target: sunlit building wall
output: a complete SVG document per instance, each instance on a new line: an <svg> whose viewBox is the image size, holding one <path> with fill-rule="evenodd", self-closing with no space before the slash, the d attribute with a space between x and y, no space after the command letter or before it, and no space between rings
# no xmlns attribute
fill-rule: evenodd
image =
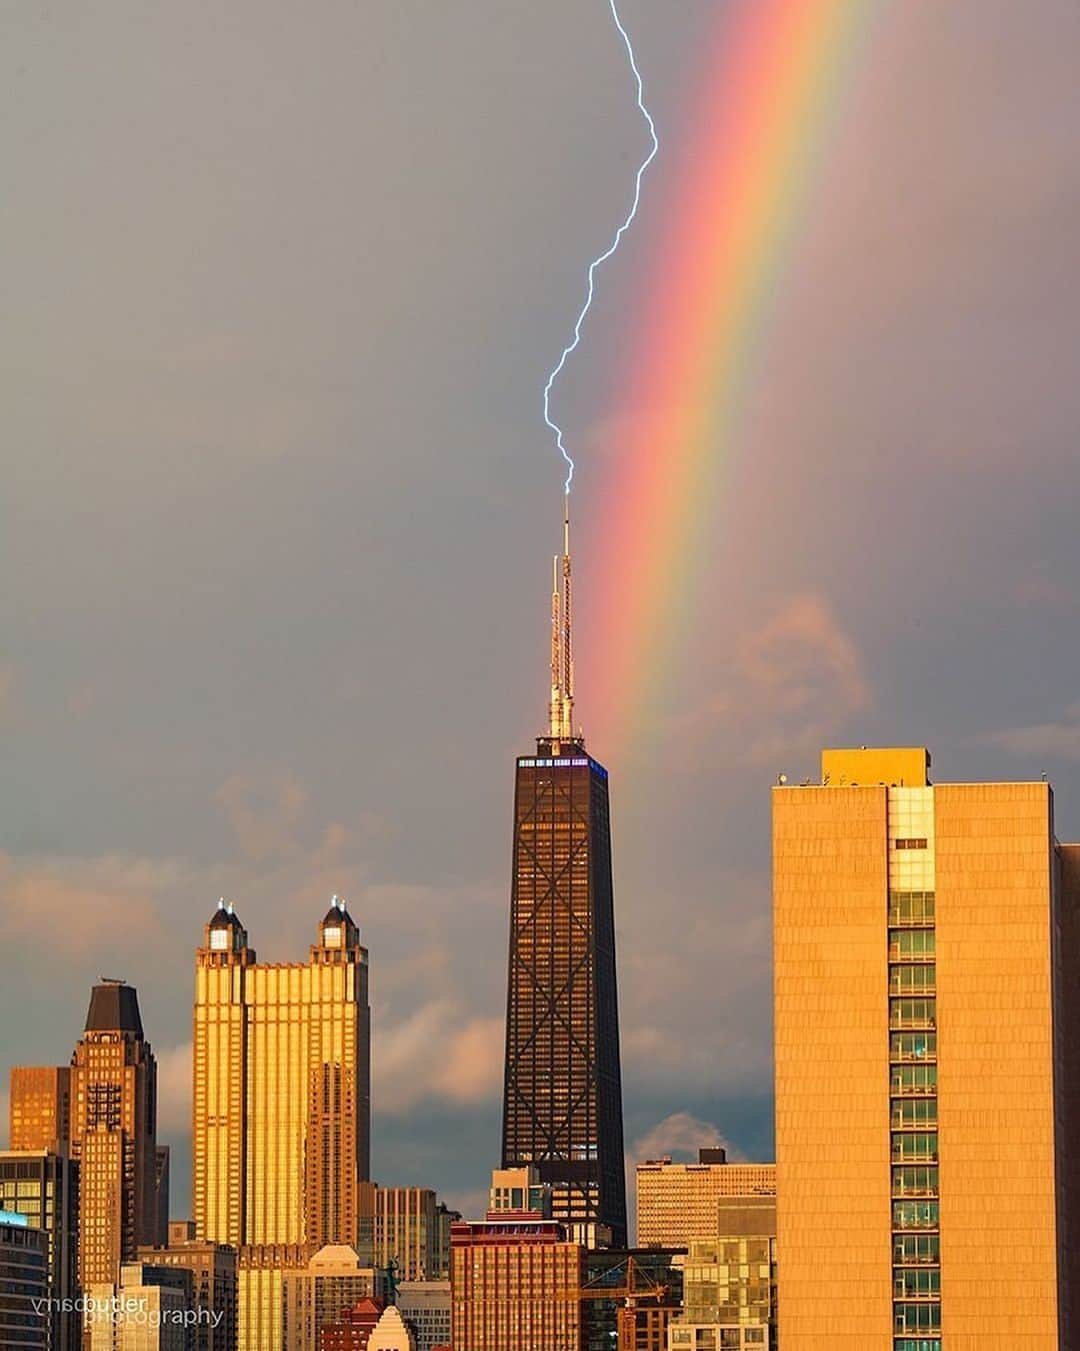
<svg viewBox="0 0 1080 1351"><path fill-rule="evenodd" d="M1075 1071L1076 905L1054 837L1052 793L1047 783L929 784L927 752L919 750L825 752L821 784L773 790L779 1334L784 1351L1066 1351L1070 1271L1065 1242L1075 1201L1068 1162L1078 1125L1069 1087ZM858 1293L857 1306L835 1297L835 1272L822 1252L841 1254L844 1288Z"/></svg>

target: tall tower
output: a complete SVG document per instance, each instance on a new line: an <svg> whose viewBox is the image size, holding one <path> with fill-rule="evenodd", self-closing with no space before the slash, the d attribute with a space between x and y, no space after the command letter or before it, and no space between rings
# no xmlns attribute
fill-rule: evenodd
<svg viewBox="0 0 1080 1351"><path fill-rule="evenodd" d="M344 902L336 897L320 924L306 963L260 964L234 909L223 901L204 929L204 945L197 951L194 1020L193 1208L198 1238L239 1248L239 1351L273 1351L280 1346L281 1270L305 1263L312 1247L357 1242L362 1187L370 1172L370 1021L367 952Z"/></svg>
<svg viewBox="0 0 1080 1351"><path fill-rule="evenodd" d="M77 1044L71 1061L71 1153L80 1163L79 1279L81 1287L118 1281L121 1263L134 1261L139 1244L154 1244L156 1231L156 1062L149 1043L144 1039L136 990L122 982L105 980L93 987L83 1036Z"/></svg>
<svg viewBox="0 0 1080 1351"><path fill-rule="evenodd" d="M572 644L571 554L567 511L562 556L556 557L552 605L551 689L548 733L538 738L536 753L517 759L515 796L502 1153L503 1168L534 1164L552 1189L553 1216L568 1226L572 1238L591 1247L607 1240L619 1247L627 1240L608 779L607 770L586 752L583 735L573 727L574 679Z"/></svg>
<svg viewBox="0 0 1080 1351"><path fill-rule="evenodd" d="M1078 1271L1070 1253L1078 1231L1076 1145L1080 1106L1078 983L1080 963L1080 849L1055 840L1052 790L1046 782L930 784L928 752L912 749L825 751L820 785L773 789L776 1103L780 1344L788 1351L947 1351L954 1347L1058 1351L1078 1345ZM856 1302L836 1298L838 1270Z"/></svg>

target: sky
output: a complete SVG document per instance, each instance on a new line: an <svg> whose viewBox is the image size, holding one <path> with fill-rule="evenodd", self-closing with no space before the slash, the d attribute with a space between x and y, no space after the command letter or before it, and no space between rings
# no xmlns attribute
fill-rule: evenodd
<svg viewBox="0 0 1080 1351"><path fill-rule="evenodd" d="M167 5L7 5L0 16L0 267L3 490L0 494L0 1074L12 1063L66 1063L100 975L133 982L160 1066L162 1138L174 1146L172 1215L188 1215L192 956L219 895L231 897L262 959L303 960L333 891L346 896L370 949L374 1024L374 1175L385 1184L425 1184L475 1214L498 1154L513 770L546 715L549 561L559 542L561 466L541 421L541 391L582 300L584 268L623 216L645 139L622 49L602 0L349 0ZM939 780L1051 777L1061 838L1080 839L1079 351L1080 347L1080 9L1068 0L883 6L842 82L751 371L736 446L703 511L706 532L677 638L638 649L661 673L653 703L603 745L600 697L637 673L607 670L591 581L621 543L602 527L634 392L622 382L664 251L707 37L752 0L622 0L662 143L635 229L601 276L597 304L555 402L577 460L578 714L612 784L626 1134L631 1159L726 1141L736 1157L768 1158L772 1149L768 788L779 772L808 777L824 744L929 744Z"/></svg>

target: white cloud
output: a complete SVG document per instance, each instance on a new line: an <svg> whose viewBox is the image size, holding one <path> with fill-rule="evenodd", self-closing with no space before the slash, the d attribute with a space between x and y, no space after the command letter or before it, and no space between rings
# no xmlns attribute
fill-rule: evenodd
<svg viewBox="0 0 1080 1351"><path fill-rule="evenodd" d="M984 735L981 739L985 744L996 746L1017 757L1043 757L1067 761L1080 761L1080 703L1067 708L1064 718L1059 721L1004 729Z"/></svg>
<svg viewBox="0 0 1080 1351"><path fill-rule="evenodd" d="M722 1134L714 1124L701 1120L685 1110L667 1116L648 1132L630 1145L627 1155L630 1164L665 1157L677 1159L682 1156L696 1161L698 1149L723 1147L730 1161L739 1161L743 1156Z"/></svg>

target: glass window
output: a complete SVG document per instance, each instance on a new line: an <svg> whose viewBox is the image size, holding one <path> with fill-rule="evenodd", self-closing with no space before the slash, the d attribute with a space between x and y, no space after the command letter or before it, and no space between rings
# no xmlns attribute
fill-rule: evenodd
<svg viewBox="0 0 1080 1351"><path fill-rule="evenodd" d="M936 943L936 932L932 929L895 928L889 931L889 952L890 960L918 960L935 955Z"/></svg>
<svg viewBox="0 0 1080 1351"><path fill-rule="evenodd" d="M893 1252L894 1262L898 1265L927 1265L931 1266L940 1264L940 1246L938 1236L924 1233L899 1233L893 1235Z"/></svg>
<svg viewBox="0 0 1080 1351"><path fill-rule="evenodd" d="M892 1100L892 1123L894 1127L928 1127L937 1125L937 1098L923 1097L906 1097Z"/></svg>
<svg viewBox="0 0 1080 1351"><path fill-rule="evenodd" d="M939 1202L935 1200L926 1200L918 1201L911 1200L907 1201L893 1201L893 1229L898 1230L921 1229L936 1229L939 1225Z"/></svg>
<svg viewBox="0 0 1080 1351"><path fill-rule="evenodd" d="M892 1189L894 1197L917 1196L937 1196L939 1189L939 1171L937 1166L904 1166L894 1167L892 1171Z"/></svg>
<svg viewBox="0 0 1080 1351"><path fill-rule="evenodd" d="M931 1028L935 1027L936 1011L936 1000L932 998L890 998L890 1027L894 1029L913 1028Z"/></svg>
<svg viewBox="0 0 1080 1351"><path fill-rule="evenodd" d="M934 924L936 894L932 891L893 891L890 896L890 905L889 920L891 925L925 926Z"/></svg>
<svg viewBox="0 0 1080 1351"><path fill-rule="evenodd" d="M936 987L936 967L930 964L913 964L905 963L890 966L890 990L893 994L916 993L932 993Z"/></svg>
<svg viewBox="0 0 1080 1351"><path fill-rule="evenodd" d="M892 1158L897 1162L937 1161L938 1137L936 1132L910 1132L894 1131L892 1135Z"/></svg>
<svg viewBox="0 0 1080 1351"><path fill-rule="evenodd" d="M937 1064L894 1064L891 1073L892 1093L896 1096L919 1095L933 1095L937 1090Z"/></svg>
<svg viewBox="0 0 1080 1351"><path fill-rule="evenodd" d="M921 1033L894 1033L890 1040L890 1056L893 1061L920 1061L936 1058L937 1047L936 1032L923 1032Z"/></svg>

